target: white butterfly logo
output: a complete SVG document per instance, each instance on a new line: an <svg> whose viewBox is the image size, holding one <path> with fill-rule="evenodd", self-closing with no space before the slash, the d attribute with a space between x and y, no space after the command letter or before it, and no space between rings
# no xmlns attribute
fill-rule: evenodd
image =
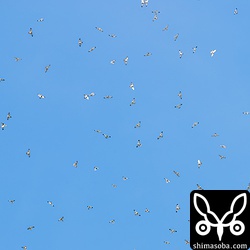
<svg viewBox="0 0 250 250"><path fill-rule="evenodd" d="M210 206L206 198L202 195L198 193L195 193L193 199L194 206L197 212L204 217L204 220L199 221L196 225L195 227L196 231L199 235L203 236L207 235L210 231L212 226L213 227L217 227L217 233L219 240L220 241L221 241L223 233L224 233L224 227L229 227L230 231L233 235L238 236L242 234L245 230L245 226L243 222L239 220L236 220L236 217L240 215L244 210L246 207L247 201L247 197L246 193L243 193L236 196L232 202L230 208L230 210L224 214L222 218L220 220L218 217L214 212L210 210ZM235 203L241 198L243 198L243 205L240 210L236 213L234 213L233 218L230 223L223 223L229 214L232 214L234 209ZM197 200L198 198L202 199L205 202L207 213L204 213L200 210L197 204ZM207 215L208 214L212 215L215 219L217 223L213 223L209 221Z"/></svg>

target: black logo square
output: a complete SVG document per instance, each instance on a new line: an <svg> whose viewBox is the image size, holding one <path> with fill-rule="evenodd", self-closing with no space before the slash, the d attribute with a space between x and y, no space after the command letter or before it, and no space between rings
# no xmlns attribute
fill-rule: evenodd
<svg viewBox="0 0 250 250"><path fill-rule="evenodd" d="M190 197L190 247L197 250L206 249L248 249L250 246L250 192L243 190L197 190L191 192Z"/></svg>

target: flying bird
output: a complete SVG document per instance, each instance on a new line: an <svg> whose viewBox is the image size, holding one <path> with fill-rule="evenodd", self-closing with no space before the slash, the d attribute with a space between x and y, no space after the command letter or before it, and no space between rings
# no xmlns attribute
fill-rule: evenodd
<svg viewBox="0 0 250 250"><path fill-rule="evenodd" d="M226 157L222 155L219 155L220 159L226 159Z"/></svg>
<svg viewBox="0 0 250 250"><path fill-rule="evenodd" d="M211 50L210 53L211 57L213 57L216 51L216 48L215 50Z"/></svg>
<svg viewBox="0 0 250 250"><path fill-rule="evenodd" d="M11 199L13 200L8 200L9 203L14 204L15 200Z"/></svg>
<svg viewBox="0 0 250 250"><path fill-rule="evenodd" d="M163 29L162 31L167 31L169 27L169 25L166 25Z"/></svg>
<svg viewBox="0 0 250 250"><path fill-rule="evenodd" d="M102 135L103 135L105 139L111 138L111 136L103 133Z"/></svg>
<svg viewBox="0 0 250 250"><path fill-rule="evenodd" d="M180 207L178 203L176 206L176 214L180 209Z"/></svg>
<svg viewBox="0 0 250 250"><path fill-rule="evenodd" d="M78 161L76 161L73 163L73 167L77 168L78 166Z"/></svg>
<svg viewBox="0 0 250 250"><path fill-rule="evenodd" d="M102 98L106 99L110 99L114 97L110 95L109 95L107 95Z"/></svg>
<svg viewBox="0 0 250 250"><path fill-rule="evenodd" d="M181 100L182 98L182 93L183 92L179 91L178 96Z"/></svg>
<svg viewBox="0 0 250 250"><path fill-rule="evenodd" d="M147 207L145 210L146 213L149 213L150 211Z"/></svg>
<svg viewBox="0 0 250 250"><path fill-rule="evenodd" d="M141 141L139 139L137 142L136 148L138 148L142 146Z"/></svg>
<svg viewBox="0 0 250 250"><path fill-rule="evenodd" d="M123 60L125 65L129 64L128 63L128 58L129 60L128 56L123 59L125 60Z"/></svg>
<svg viewBox="0 0 250 250"><path fill-rule="evenodd" d="M197 46L196 46L192 48L194 54L196 52L197 48Z"/></svg>
<svg viewBox="0 0 250 250"><path fill-rule="evenodd" d="M170 183L170 180L164 177L164 179L166 183Z"/></svg>
<svg viewBox="0 0 250 250"><path fill-rule="evenodd" d="M21 247L23 250L27 250L27 246L23 246Z"/></svg>
<svg viewBox="0 0 250 250"><path fill-rule="evenodd" d="M14 57L15 61L17 62L21 60L22 60L22 58L16 57Z"/></svg>
<svg viewBox="0 0 250 250"><path fill-rule="evenodd" d="M49 69L51 65L50 64L46 66L45 67L45 72L46 74Z"/></svg>
<svg viewBox="0 0 250 250"><path fill-rule="evenodd" d="M7 120L11 119L12 117L9 111L7 115Z"/></svg>
<svg viewBox="0 0 250 250"><path fill-rule="evenodd" d="M34 226L30 226L26 229L29 230L31 230L35 228Z"/></svg>
<svg viewBox="0 0 250 250"><path fill-rule="evenodd" d="M140 128L141 126L141 121L140 121L133 127L136 128Z"/></svg>
<svg viewBox="0 0 250 250"><path fill-rule="evenodd" d="M162 130L157 138L158 141L159 139L163 138L163 132Z"/></svg>
<svg viewBox="0 0 250 250"><path fill-rule="evenodd" d="M241 113L243 113L243 115L249 115L250 113L249 111L245 111Z"/></svg>
<svg viewBox="0 0 250 250"><path fill-rule="evenodd" d="M117 188L117 185L116 184L112 184L113 189L114 188Z"/></svg>
<svg viewBox="0 0 250 250"><path fill-rule="evenodd" d="M90 52L91 52L95 50L96 48L96 46L95 46L91 48L87 51Z"/></svg>
<svg viewBox="0 0 250 250"><path fill-rule="evenodd" d="M148 0L141 0L141 7L146 6L146 8L148 4Z"/></svg>
<svg viewBox="0 0 250 250"><path fill-rule="evenodd" d="M203 190L203 189L198 183L197 185L197 189L199 190Z"/></svg>
<svg viewBox="0 0 250 250"><path fill-rule="evenodd" d="M151 12L154 13L153 20L152 21L158 20L158 14L161 12L157 10Z"/></svg>
<svg viewBox="0 0 250 250"><path fill-rule="evenodd" d="M190 241L189 241L185 239L185 244L190 244Z"/></svg>
<svg viewBox="0 0 250 250"><path fill-rule="evenodd" d="M5 123L1 122L1 129L4 130L7 125Z"/></svg>
<svg viewBox="0 0 250 250"><path fill-rule="evenodd" d="M40 94L38 94L39 99L44 99L46 97L44 95Z"/></svg>
<svg viewBox="0 0 250 250"><path fill-rule="evenodd" d="M89 100L89 94L84 94L84 98L85 100Z"/></svg>
<svg viewBox="0 0 250 250"><path fill-rule="evenodd" d="M178 105L174 106L175 108L180 109L182 105L183 104L176 104Z"/></svg>
<svg viewBox="0 0 250 250"><path fill-rule="evenodd" d="M176 41L178 39L179 35L179 33L177 33L174 37L174 41Z"/></svg>
<svg viewBox="0 0 250 250"><path fill-rule="evenodd" d="M148 53L144 54L145 57L151 56L153 54L150 52L146 52Z"/></svg>
<svg viewBox="0 0 250 250"><path fill-rule="evenodd" d="M54 205L52 201L47 201L47 202L50 206L54 207Z"/></svg>
<svg viewBox="0 0 250 250"><path fill-rule="evenodd" d="M134 215L137 216L142 216L138 213L140 212L137 212L134 208L133 212L134 210Z"/></svg>
<svg viewBox="0 0 250 250"><path fill-rule="evenodd" d="M93 206L88 205L87 208L88 210L93 209Z"/></svg>
<svg viewBox="0 0 250 250"><path fill-rule="evenodd" d="M95 166L94 167L94 171L100 170L99 169L99 167Z"/></svg>
<svg viewBox="0 0 250 250"><path fill-rule="evenodd" d="M173 171L176 176L179 177L180 177L180 173L176 171Z"/></svg>
<svg viewBox="0 0 250 250"><path fill-rule="evenodd" d="M81 47L83 43L80 37L78 40L78 46Z"/></svg>
<svg viewBox="0 0 250 250"><path fill-rule="evenodd" d="M112 38L116 38L118 36L115 34L110 34L108 35Z"/></svg>
<svg viewBox="0 0 250 250"><path fill-rule="evenodd" d="M200 122L194 122L192 126L192 128L196 127L199 123Z"/></svg>
<svg viewBox="0 0 250 250"><path fill-rule="evenodd" d="M174 229L169 229L170 233L173 233L178 232Z"/></svg>
<svg viewBox="0 0 250 250"><path fill-rule="evenodd" d="M36 21L38 22L43 22L44 20L44 18L41 18Z"/></svg>
<svg viewBox="0 0 250 250"><path fill-rule="evenodd" d="M64 216L63 216L59 218L58 221L60 222L64 222Z"/></svg>
<svg viewBox="0 0 250 250"><path fill-rule="evenodd" d="M198 167L199 168L200 168L202 164L203 163L199 160L197 161Z"/></svg>
<svg viewBox="0 0 250 250"><path fill-rule="evenodd" d="M179 51L179 58L181 59L184 53L180 50Z"/></svg>
<svg viewBox="0 0 250 250"><path fill-rule="evenodd" d="M135 105L136 104L136 100L137 99L133 98L130 104L130 106Z"/></svg>
<svg viewBox="0 0 250 250"><path fill-rule="evenodd" d="M215 132L212 136L211 134L211 137L218 137L220 135L216 133Z"/></svg>
<svg viewBox="0 0 250 250"><path fill-rule="evenodd" d="M26 154L30 159L31 153L30 149L29 148L26 153Z"/></svg>
<svg viewBox="0 0 250 250"><path fill-rule="evenodd" d="M170 244L170 242L168 241L164 241L164 244Z"/></svg>
<svg viewBox="0 0 250 250"><path fill-rule="evenodd" d="M239 9L235 8L234 13L234 15L238 14L238 10Z"/></svg>
<svg viewBox="0 0 250 250"><path fill-rule="evenodd" d="M102 131L100 130L93 130L98 133L102 133Z"/></svg>
<svg viewBox="0 0 250 250"><path fill-rule="evenodd" d="M110 62L113 66L115 64L116 60L111 60Z"/></svg>
<svg viewBox="0 0 250 250"><path fill-rule="evenodd" d="M221 148L226 149L226 145L220 145Z"/></svg>
<svg viewBox="0 0 250 250"><path fill-rule="evenodd" d="M134 86L135 85L131 82L129 86L132 90L135 90Z"/></svg>
<svg viewBox="0 0 250 250"><path fill-rule="evenodd" d="M113 219L109 221L110 224L114 224L115 222L115 220Z"/></svg>
<svg viewBox="0 0 250 250"><path fill-rule="evenodd" d="M32 36L33 38L33 31L31 27L30 30L29 29L28 34Z"/></svg>
<svg viewBox="0 0 250 250"><path fill-rule="evenodd" d="M0 78L0 82L5 81L5 79L4 78Z"/></svg>
<svg viewBox="0 0 250 250"><path fill-rule="evenodd" d="M121 178L125 181L129 179L130 178L124 176Z"/></svg>
<svg viewBox="0 0 250 250"><path fill-rule="evenodd" d="M103 32L103 29L99 27L95 27L98 31Z"/></svg>

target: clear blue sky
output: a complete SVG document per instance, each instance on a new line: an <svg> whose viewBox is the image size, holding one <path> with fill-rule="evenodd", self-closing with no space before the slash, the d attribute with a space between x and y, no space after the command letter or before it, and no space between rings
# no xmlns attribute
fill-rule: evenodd
<svg viewBox="0 0 250 250"><path fill-rule="evenodd" d="M250 111L249 58L249 14L250 2L246 0L238 1L228 0L214 1L193 0L157 1L149 0L148 7L140 7L140 0L120 1L82 1L78 0L68 1L12 1L1 2L0 28L1 36L0 59L0 78L5 78L0 83L0 121L7 125L4 130L0 130L0 191L0 221L1 249L14 250L26 245L28 250L64 250L68 249L109 250L138 250L189 249L184 240L189 240L189 193L200 185L205 189L246 189L250 179L250 172L248 163L250 143L250 115L243 115L243 111ZM98 129L112 137L108 139L93 131ZM159 10L158 19L153 22L153 10ZM96 93L88 100L84 100L84 94ZM165 132L163 138L156 140L161 131ZM127 55L129 59L127 66L122 61ZM30 159L25 153L28 149L32 150ZM142 146L136 149L137 140L141 140ZM79 37L83 42L82 47L77 46ZM175 209L177 202L181 208L176 214ZM129 106L133 98L137 99L135 105ZM169 228L175 229L178 233L170 234ZM202 160L202 166L198 169L197 160ZM33 31L33 37L27 33L31 27ZM211 58L210 51L216 49L216 53ZM134 92L129 86L132 81L135 87ZM141 120L141 128L133 128ZM180 178L174 174L173 170L180 172ZM31 232L26 228L30 226L36 226ZM178 32L180 37L174 42L174 37ZM42 94L46 97L40 100L37 94ZM112 95L113 99L103 99L107 95ZM134 215L134 209L140 213L140 217ZM182 107L178 110L174 106L181 103ZM78 168L73 167L74 161L78 161ZM54 207L50 206L46 201L53 201ZM178 96L180 90L183 95L182 101ZM108 34L116 34L117 38L111 38ZM5 119L9 111L12 119ZM194 122L199 122L198 126L191 128ZM143 56L148 52L153 54L148 57ZM14 56L22 59L16 63ZM116 60L115 65L110 64L110 60ZM218 155L227 156L222 161ZM191 50L197 45L196 54ZM57 221L64 215L64 222ZM169 241L171 245L165 245L163 241ZM98 31L95 27L101 27L103 32ZM170 29L162 31L167 24ZM239 14L233 15L236 7ZM179 50L184 53L179 59ZM44 17L43 23L36 21ZM44 68L51 65L47 73ZM170 179L170 183L166 183L164 178ZM88 52L95 45L95 51ZM211 137L218 132L218 138ZM98 172L92 169L98 165ZM130 178L124 182L123 176ZM9 203L11 199L15 200L14 204ZM114 218L115 224L109 223ZM151 212L145 213L147 207ZM227 149L221 148L222 143ZM88 210L89 205L94 207Z"/></svg>

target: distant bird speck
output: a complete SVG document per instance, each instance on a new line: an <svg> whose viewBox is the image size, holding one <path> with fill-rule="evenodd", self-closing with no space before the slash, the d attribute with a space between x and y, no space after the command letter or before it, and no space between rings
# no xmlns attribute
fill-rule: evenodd
<svg viewBox="0 0 250 250"><path fill-rule="evenodd" d="M33 38L33 29L31 27L28 32L28 34L32 36Z"/></svg>
<svg viewBox="0 0 250 250"><path fill-rule="evenodd" d="M130 106L135 105L136 104L136 100L137 99L133 98L130 104Z"/></svg>
<svg viewBox="0 0 250 250"><path fill-rule="evenodd" d="M196 52L197 48L197 46L196 46L192 48L194 54Z"/></svg>
<svg viewBox="0 0 250 250"><path fill-rule="evenodd" d="M170 183L170 180L164 177L164 179L166 183Z"/></svg>
<svg viewBox="0 0 250 250"><path fill-rule="evenodd" d="M163 132L162 130L157 138L158 141L159 139L163 138Z"/></svg>
<svg viewBox="0 0 250 250"><path fill-rule="evenodd" d="M142 146L141 142L142 141L138 140L136 146L136 148L138 148Z"/></svg>
<svg viewBox="0 0 250 250"><path fill-rule="evenodd" d="M140 121L133 127L136 128L140 128L141 126L141 121Z"/></svg>
<svg viewBox="0 0 250 250"><path fill-rule="evenodd" d="M167 25L161 30L163 31L167 31L169 27L169 25Z"/></svg>
<svg viewBox="0 0 250 250"><path fill-rule="evenodd" d="M180 207L178 203L176 206L176 214L180 209Z"/></svg>
<svg viewBox="0 0 250 250"><path fill-rule="evenodd" d="M216 50L212 50L210 51L210 55L212 58L217 50L215 49Z"/></svg>
<svg viewBox="0 0 250 250"><path fill-rule="evenodd" d="M129 56L128 58L128 56L123 59L125 60L123 60L125 65L129 64L128 63Z"/></svg>
<svg viewBox="0 0 250 250"><path fill-rule="evenodd" d="M12 118L11 114L9 113L11 112L8 112L6 120L7 119L8 120Z"/></svg>
<svg viewBox="0 0 250 250"><path fill-rule="evenodd" d="M202 164L202 163L199 159L197 162L198 168L200 168Z"/></svg>
<svg viewBox="0 0 250 250"><path fill-rule="evenodd" d="M129 86L132 90L135 90L134 85L134 83L132 81Z"/></svg>
<svg viewBox="0 0 250 250"><path fill-rule="evenodd" d="M180 173L176 171L173 171L174 174L178 177L180 177Z"/></svg>
<svg viewBox="0 0 250 250"><path fill-rule="evenodd" d="M1 123L1 129L4 130L5 128L6 126L7 128L7 124L6 124L2 122Z"/></svg>
<svg viewBox="0 0 250 250"><path fill-rule="evenodd" d="M29 148L26 152L26 154L30 159L31 153L30 149Z"/></svg>
<svg viewBox="0 0 250 250"><path fill-rule="evenodd" d="M98 31L103 32L103 29L99 27L95 27Z"/></svg>
<svg viewBox="0 0 250 250"><path fill-rule="evenodd" d="M175 107L175 108L180 109L182 105L183 104L177 104Z"/></svg>
<svg viewBox="0 0 250 250"><path fill-rule="evenodd" d="M148 0L141 0L141 7L142 7L146 6L147 8L148 4Z"/></svg>
<svg viewBox="0 0 250 250"><path fill-rule="evenodd" d="M81 47L83 43L80 37L78 40L78 46Z"/></svg>
<svg viewBox="0 0 250 250"><path fill-rule="evenodd" d="M50 63L49 65L45 66L45 72L46 74L51 66Z"/></svg>
<svg viewBox="0 0 250 250"><path fill-rule="evenodd" d="M174 41L176 41L178 39L179 35L179 33L177 33L174 37Z"/></svg>
<svg viewBox="0 0 250 250"><path fill-rule="evenodd" d="M41 94L38 94L39 99L45 99L45 96Z"/></svg>
<svg viewBox="0 0 250 250"><path fill-rule="evenodd" d="M43 22L44 20L44 18L40 18L36 21L39 22Z"/></svg>
<svg viewBox="0 0 250 250"><path fill-rule="evenodd" d="M194 122L192 126L192 128L196 127L199 123L200 122Z"/></svg>
<svg viewBox="0 0 250 250"><path fill-rule="evenodd" d="M92 47L87 51L90 52L91 52L95 50L96 48L96 46Z"/></svg>
<svg viewBox="0 0 250 250"><path fill-rule="evenodd" d="M180 49L179 51L179 58L182 58L183 54L183 53Z"/></svg>

